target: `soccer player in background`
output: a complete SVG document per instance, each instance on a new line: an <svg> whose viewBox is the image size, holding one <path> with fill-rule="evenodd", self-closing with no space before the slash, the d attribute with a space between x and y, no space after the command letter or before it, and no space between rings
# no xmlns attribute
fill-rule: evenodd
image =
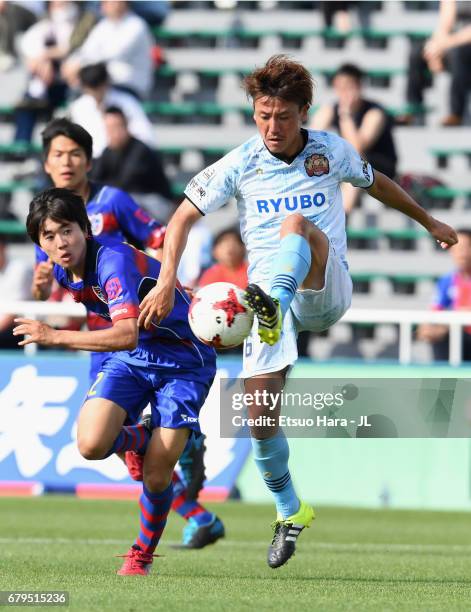
<svg viewBox="0 0 471 612"><path fill-rule="evenodd" d="M455 269L438 279L436 286L434 300L432 306L433 310L444 310L467 311L471 310L471 228L457 228L459 242L449 250ZM449 326L445 325L422 323L417 330L417 338L431 344L435 361L447 361L449 357ZM462 329L462 361L471 361L471 327L467 326Z"/></svg>
<svg viewBox="0 0 471 612"><path fill-rule="evenodd" d="M81 197L85 203L93 234L103 244L109 246L126 241L141 249L149 248L155 251L161 248L165 234L165 228L149 216L147 212L138 206L128 193L117 188L89 181L87 173L91 170L93 142L91 135L82 127L65 119L55 119L48 124L42 134L44 162L44 168L55 187L69 189ZM188 445L181 458L180 464L186 484L175 473L173 478L175 497L172 507L187 523L183 531L183 545L189 548L201 548L224 536L224 526L217 516L198 503L197 499L204 482L204 435ZM49 261L45 252L36 244L36 266L34 274L32 291L34 299L47 300L51 292L53 263ZM142 481L142 455L129 451L120 457L126 462L132 479ZM91 351L89 379L92 386L106 359L112 354L102 351ZM87 325L90 330L104 329L111 326L110 322L98 315L92 310L87 310Z"/></svg>
<svg viewBox="0 0 471 612"><path fill-rule="evenodd" d="M144 453L143 492L140 499L141 519L139 536L127 554L119 575L148 574L153 558L153 554L165 526L173 497L172 475L174 467L190 438L200 436L199 413L215 376L215 352L197 339L190 330L188 322L189 298L181 287L176 288L175 305L163 325L152 324L150 330L138 329L139 303L158 277L161 262L126 243L105 247L92 237L91 224L81 197L68 190L53 188L38 195L32 200L27 220L27 231L34 243L39 245L53 264L53 274L59 285L71 293L76 301L111 323L111 327L92 331L55 330L43 322L20 318L13 332L15 336L24 335L30 336L19 342L20 347L33 342L47 346L112 353L105 361L89 391L78 418L78 448L83 457L93 460L105 458L114 453L135 449ZM143 424L124 426L126 420L135 424L147 403L151 403L151 425L149 429Z"/></svg>
<svg viewBox="0 0 471 612"><path fill-rule="evenodd" d="M373 197L419 222L444 248L457 242L456 231L432 217L394 182L372 168L347 141L332 133L303 129L313 97L312 75L300 64L282 55L270 57L267 64L245 78L245 88L252 101L258 134L194 177L185 189L185 198L168 224L163 253L162 268L156 285L143 300L139 320L147 329L154 318L158 321L167 316L173 307L177 266L191 226L203 215L221 207L233 196L237 201L242 236L247 248L249 264L246 298L258 318L258 333L246 339L244 359L245 388L247 393L282 393L288 369L297 359L296 336L300 330L320 331L331 327L350 307L352 288L346 257L345 215L342 204L340 186L343 181L365 189ZM268 565L274 568L283 565L294 554L297 537L314 519L314 510L299 498L294 488L288 467L289 449L284 433L273 428L255 428L251 430L254 459L266 485L273 495L277 511L273 539L268 551ZM251 419L266 414L277 419L281 407L271 412L268 406L252 406L248 410Z"/></svg>

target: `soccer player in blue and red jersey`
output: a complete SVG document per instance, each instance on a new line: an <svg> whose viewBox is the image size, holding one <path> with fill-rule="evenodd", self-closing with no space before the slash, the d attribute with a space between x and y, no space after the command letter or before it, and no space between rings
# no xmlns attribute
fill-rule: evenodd
<svg viewBox="0 0 471 612"><path fill-rule="evenodd" d="M199 414L215 375L215 352L197 339L189 328L188 319L189 298L180 286L175 289L175 306L167 318L148 330L138 329L139 304L159 276L161 262L125 243L105 247L92 237L90 223L81 197L68 190L54 188L41 193L32 200L27 220L27 231L32 240L42 248L53 265L53 274L59 285L71 293L76 301L113 324L109 328L90 331L55 330L43 322L20 318L13 334L29 336L19 342L20 346L34 342L47 346L113 353L104 363L82 406L78 421L78 447L81 454L91 460L104 458L115 452L138 450L145 453L143 491L140 501L140 533L127 554L119 575L148 574L155 550L165 526L173 495L172 475L175 466L189 439L200 435ZM151 403L151 432L144 425L124 426L126 419L136 422L147 403Z"/></svg>
<svg viewBox="0 0 471 612"><path fill-rule="evenodd" d="M109 246L127 241L139 248L157 250L162 246L166 229L146 213L126 192L111 186L97 184L89 181L87 174L91 170L93 142L91 135L82 127L65 119L55 119L48 124L42 134L44 168L55 187L68 189L79 195L85 203L93 235L103 244ZM174 477L175 497L172 508L187 521L183 534L183 544L189 548L201 548L224 536L224 526L217 516L198 503L197 498L204 481L204 435L186 449L180 463L187 487L175 473ZM52 264L43 250L36 245L36 264L32 292L35 299L45 300L50 296L52 279ZM135 480L142 480L142 458L138 453L129 452L124 455L131 475ZM91 386L110 353L92 351L89 375ZM106 329L111 323L87 309L87 325L90 330Z"/></svg>
<svg viewBox="0 0 471 612"><path fill-rule="evenodd" d="M452 310L459 311L471 309L471 228L461 228L457 229L458 243L451 248L450 252L454 265L454 270L439 278L437 282L434 299L432 305L433 310ZM418 327L417 334L418 339L431 343L434 359L438 361L446 361L449 357L449 326L423 323ZM462 329L462 361L471 361L471 325Z"/></svg>

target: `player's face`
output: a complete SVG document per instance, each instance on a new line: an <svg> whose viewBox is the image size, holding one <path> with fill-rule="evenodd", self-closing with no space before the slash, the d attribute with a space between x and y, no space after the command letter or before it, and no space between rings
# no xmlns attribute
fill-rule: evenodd
<svg viewBox="0 0 471 612"><path fill-rule="evenodd" d="M274 154L288 157L294 155L302 149L303 142L303 138L300 130L303 122L307 119L307 106L300 108L295 102L288 102L275 97L264 96L256 99L254 103L254 119L259 132L262 137L265 144L269 151Z"/></svg>
<svg viewBox="0 0 471 612"><path fill-rule="evenodd" d="M50 175L52 181L55 187L69 189L78 192L84 185L87 181L87 173L91 168L91 163L87 158L84 150L76 142L65 136L59 135L52 140L47 158L44 165L46 173Z"/></svg>
<svg viewBox="0 0 471 612"><path fill-rule="evenodd" d="M466 234L462 234L458 233L458 243L451 248L451 254L453 258L454 263L457 269L468 274L471 273L471 240Z"/></svg>
<svg viewBox="0 0 471 612"><path fill-rule="evenodd" d="M47 218L44 222L39 235L40 246L50 259L55 263L66 269L75 270L80 270L84 264L86 253L86 234L76 222L65 221L57 221Z"/></svg>

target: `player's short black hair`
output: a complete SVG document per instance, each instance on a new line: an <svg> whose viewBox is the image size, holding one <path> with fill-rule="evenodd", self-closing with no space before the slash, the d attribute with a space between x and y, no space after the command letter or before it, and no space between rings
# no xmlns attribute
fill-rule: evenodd
<svg viewBox="0 0 471 612"><path fill-rule="evenodd" d="M364 75L362 70L356 65L352 63L345 63L340 66L334 73L334 78L341 75L349 76L355 80L360 84Z"/></svg>
<svg viewBox="0 0 471 612"><path fill-rule="evenodd" d="M65 118L59 118L51 121L47 124L41 135L42 136L43 154L45 160L49 153L52 140L58 136L64 136L72 140L82 148L88 160L92 159L93 141L92 136L81 126Z"/></svg>
<svg viewBox="0 0 471 612"><path fill-rule="evenodd" d="M240 243L242 245L244 244L241 237L239 230L235 227L231 227L222 230L216 235L213 241L213 249L226 237L231 235L235 237Z"/></svg>
<svg viewBox="0 0 471 612"><path fill-rule="evenodd" d="M462 228L458 228L456 231L457 234L461 234L466 236L467 238L471 240L471 228L463 227Z"/></svg>
<svg viewBox="0 0 471 612"><path fill-rule="evenodd" d="M85 65L80 69L78 75L81 86L94 89L110 82L109 74L105 62L98 62L100 63Z"/></svg>
<svg viewBox="0 0 471 612"><path fill-rule="evenodd" d="M105 114L111 114L118 115L122 118L123 122L127 125L127 118L125 114L122 109L119 106L115 105L109 105L105 110Z"/></svg>
<svg viewBox="0 0 471 612"><path fill-rule="evenodd" d="M76 222L82 230L91 236L92 234L90 221L87 215L85 205L81 197L70 190L61 188L52 188L42 192L34 197L30 204L29 211L26 221L26 227L28 235L34 243L39 245L39 236L46 219L51 219L56 222Z"/></svg>

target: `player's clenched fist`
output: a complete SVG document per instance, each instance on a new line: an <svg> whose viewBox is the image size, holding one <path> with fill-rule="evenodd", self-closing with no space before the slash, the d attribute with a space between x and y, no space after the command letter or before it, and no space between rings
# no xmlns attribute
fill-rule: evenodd
<svg viewBox="0 0 471 612"><path fill-rule="evenodd" d="M13 336L19 336L23 335L28 337L18 343L19 346L23 346L27 344L34 343L40 344L46 346L54 344L54 336L57 332L48 325L39 321L22 318L17 318L13 321L18 324L13 330Z"/></svg>
<svg viewBox="0 0 471 612"><path fill-rule="evenodd" d="M150 328L152 321L159 323L173 310L175 295L174 288L169 285L160 287L158 283L145 297L140 304L140 314L138 320L139 327Z"/></svg>
<svg viewBox="0 0 471 612"><path fill-rule="evenodd" d="M40 262L36 267L34 271L32 287L32 291L34 299L44 300L49 297L53 280L53 263L49 260L46 262Z"/></svg>
<svg viewBox="0 0 471 612"><path fill-rule="evenodd" d="M430 233L437 241L443 249L449 248L454 245L458 242L458 237L456 232L453 228L442 222L441 222L434 218L432 218L432 222L429 228Z"/></svg>

